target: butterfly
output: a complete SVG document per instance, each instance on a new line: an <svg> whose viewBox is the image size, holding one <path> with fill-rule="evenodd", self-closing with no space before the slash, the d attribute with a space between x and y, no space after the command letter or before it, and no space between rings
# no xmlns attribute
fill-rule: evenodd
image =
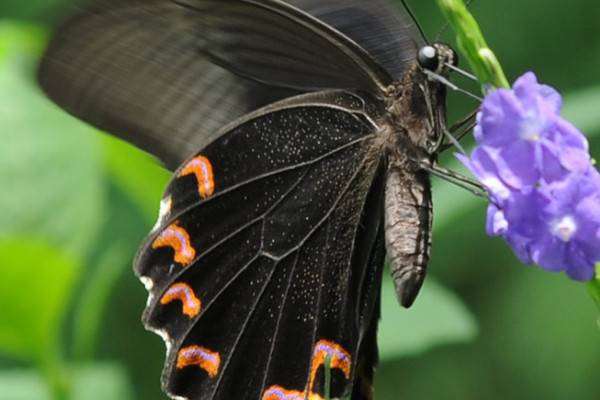
<svg viewBox="0 0 600 400"><path fill-rule="evenodd" d="M335 398L372 399L373 372L378 358L376 340L383 264L387 254L400 304L411 306L425 278L431 242L432 210L430 176L447 132L444 77L458 64L457 54L447 45L426 42L407 9L399 9L379 0L98 0L82 7L57 30L41 62L38 80L49 97L72 114L135 145L159 158L174 174L161 201L159 221L140 248L133 268L150 293L143 319L146 328L162 336L168 348L162 380L164 390L173 399L234 399L289 400Z"/></svg>

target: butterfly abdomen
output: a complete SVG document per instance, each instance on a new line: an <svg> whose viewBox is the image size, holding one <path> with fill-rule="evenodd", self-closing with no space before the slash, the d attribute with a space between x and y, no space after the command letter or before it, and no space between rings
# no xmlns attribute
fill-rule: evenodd
<svg viewBox="0 0 600 400"><path fill-rule="evenodd" d="M428 175L424 172L413 172L391 167L388 173L385 192L385 232L387 256L399 301L405 307L409 307L416 297L425 277L429 256L431 241L432 207L430 183Z"/></svg>

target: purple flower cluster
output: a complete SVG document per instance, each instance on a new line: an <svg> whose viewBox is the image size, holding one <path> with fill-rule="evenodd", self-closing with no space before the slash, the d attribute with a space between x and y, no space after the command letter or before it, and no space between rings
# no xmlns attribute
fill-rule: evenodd
<svg viewBox="0 0 600 400"><path fill-rule="evenodd" d="M600 175L591 162L586 137L560 115L562 100L558 92L549 86L539 84L532 72L525 74L516 81L512 89L497 89L485 97L479 114L475 131L477 146L470 157L457 155L463 163L481 182L489 192L491 202L488 208L487 231L489 235L503 237L522 261L528 264L535 263L550 271L564 271L574 280L591 280L594 276L595 264L600 262Z"/></svg>

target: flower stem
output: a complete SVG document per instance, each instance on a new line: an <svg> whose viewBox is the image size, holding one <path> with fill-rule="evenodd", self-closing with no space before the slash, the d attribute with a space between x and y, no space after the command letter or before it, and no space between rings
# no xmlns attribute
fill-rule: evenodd
<svg viewBox="0 0 600 400"><path fill-rule="evenodd" d="M457 35L457 43L460 50L465 54L470 65L476 75L484 86L502 87L507 88L510 86L498 60L487 44L485 40L478 24L463 2L463 0L437 0L439 6Z"/></svg>
<svg viewBox="0 0 600 400"><path fill-rule="evenodd" d="M588 283L588 291L595 302L599 310L600 310L600 264L597 264L596 269L596 277ZM598 321L599 329L600 327L600 319L599 317Z"/></svg>
<svg viewBox="0 0 600 400"><path fill-rule="evenodd" d="M331 363L332 357L328 354L325 359L324 365L325 379L325 383L324 392L325 400L330 400L331 380Z"/></svg>

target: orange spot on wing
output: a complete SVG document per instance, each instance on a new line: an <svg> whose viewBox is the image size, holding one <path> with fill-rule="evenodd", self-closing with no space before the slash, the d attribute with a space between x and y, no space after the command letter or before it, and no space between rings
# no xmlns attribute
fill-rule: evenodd
<svg viewBox="0 0 600 400"><path fill-rule="evenodd" d="M184 283L176 283L169 288L162 297L160 302L163 306L177 300L181 301L183 306L183 313L189 317L192 318L198 315L201 310L201 301L195 294L192 288L188 285Z"/></svg>
<svg viewBox="0 0 600 400"><path fill-rule="evenodd" d="M264 393L261 400L305 400L305 392L296 391L292 390L287 390L280 386L275 385L268 388ZM309 396L309 400L321 400L320 396L316 395Z"/></svg>
<svg viewBox="0 0 600 400"><path fill-rule="evenodd" d="M153 242L152 247L154 249L165 247L169 247L173 249L175 253L174 258L176 262L186 266L190 264L194 260L196 253L195 249L191 245L190 237L186 230L175 223L166 228Z"/></svg>
<svg viewBox="0 0 600 400"><path fill-rule="evenodd" d="M311 363L309 386L308 385L311 394L313 391L316 375L319 367L325 364L326 358L330 356L330 365L332 369L339 369L343 372L346 379L350 379L351 361L351 356L343 347L336 343L326 340L321 340L316 343L314 348Z"/></svg>
<svg viewBox="0 0 600 400"><path fill-rule="evenodd" d="M197 366L204 370L208 373L209 377L213 378L217 375L221 361L219 353L211 351L201 346L192 345L184 348L179 351L177 361L177 369L182 369L191 366Z"/></svg>
<svg viewBox="0 0 600 400"><path fill-rule="evenodd" d="M204 199L211 196L214 192L215 185L212 165L206 157L202 156L197 156L189 162L179 173L179 177L187 176L192 174L196 176L198 187L199 196Z"/></svg>
<svg viewBox="0 0 600 400"><path fill-rule="evenodd" d="M280 386L276 385L269 387L264 393L261 400L324 400L319 394L314 392L314 385L317 372L320 366L324 365L328 355L330 360L330 365L332 369L339 369L343 372L346 379L350 379L351 365L351 356L343 347L336 343L326 340L320 340L315 344L312 355L309 382L305 391L288 390Z"/></svg>

